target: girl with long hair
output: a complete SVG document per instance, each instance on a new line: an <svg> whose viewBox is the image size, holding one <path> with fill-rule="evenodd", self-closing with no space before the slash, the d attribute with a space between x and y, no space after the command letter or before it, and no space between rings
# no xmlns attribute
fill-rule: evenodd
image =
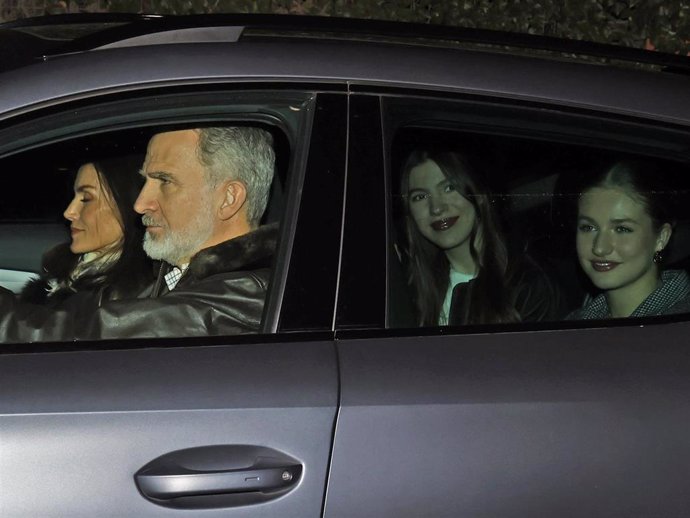
<svg viewBox="0 0 690 518"><path fill-rule="evenodd" d="M525 259L518 262L510 256L497 214L487 190L465 156L455 151L436 152L416 149L409 156L403 168L401 190L405 204L405 222L409 283L413 287L419 325L426 326L470 324L504 323L554 318L557 306L557 292L536 264Z"/></svg>

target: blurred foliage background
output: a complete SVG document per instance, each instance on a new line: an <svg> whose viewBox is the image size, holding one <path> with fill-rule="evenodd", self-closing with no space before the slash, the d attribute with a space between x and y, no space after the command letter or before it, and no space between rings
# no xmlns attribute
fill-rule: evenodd
<svg viewBox="0 0 690 518"><path fill-rule="evenodd" d="M690 55L690 3L676 0L414 0L0 0L0 20L9 20L23 17L70 12L129 12L161 14L211 13L215 12L264 13L281 13L408 21L510 31L572 38Z"/></svg>

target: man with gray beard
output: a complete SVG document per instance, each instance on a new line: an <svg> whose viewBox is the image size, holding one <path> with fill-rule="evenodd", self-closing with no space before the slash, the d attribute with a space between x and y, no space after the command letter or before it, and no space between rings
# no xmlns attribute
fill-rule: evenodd
<svg viewBox="0 0 690 518"><path fill-rule="evenodd" d="M161 263L157 279L145 298L102 303L89 294L77 299L70 310L33 309L28 312L4 294L0 294L0 340L6 342L143 337L197 336L254 332L259 330L277 235L277 225L259 225L266 207L273 178L275 158L272 136L264 129L246 126L197 128L157 133L150 141L141 173L145 183L134 205L146 228L143 246L146 253Z"/></svg>
<svg viewBox="0 0 690 518"><path fill-rule="evenodd" d="M181 309L206 332L218 330L225 333L258 330L268 281L268 267L275 245L276 227L269 226L259 229L259 223L267 205L273 176L275 159L271 135L265 130L249 127L213 127L159 133L151 139L141 173L146 181L134 206L146 228L143 249L152 259L162 260L161 270L151 296L155 298L173 292L166 300L194 298L194 311L189 312L189 305L170 310L182 316ZM165 330L166 324L159 322L155 326Z"/></svg>

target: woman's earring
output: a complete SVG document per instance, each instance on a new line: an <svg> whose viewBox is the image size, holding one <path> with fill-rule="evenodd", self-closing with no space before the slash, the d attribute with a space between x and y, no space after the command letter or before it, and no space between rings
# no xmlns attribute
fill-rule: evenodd
<svg viewBox="0 0 690 518"><path fill-rule="evenodd" d="M661 250L655 252L653 257L653 261L655 264L659 264L662 262L663 258L662 252Z"/></svg>

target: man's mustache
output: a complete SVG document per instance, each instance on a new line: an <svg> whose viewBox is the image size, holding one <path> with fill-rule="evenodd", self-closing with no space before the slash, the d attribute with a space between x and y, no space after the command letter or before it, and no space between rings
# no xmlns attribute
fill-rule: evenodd
<svg viewBox="0 0 690 518"><path fill-rule="evenodd" d="M154 219L151 215L146 215L146 214L142 216L141 220L143 225L146 226L162 226L159 222Z"/></svg>

